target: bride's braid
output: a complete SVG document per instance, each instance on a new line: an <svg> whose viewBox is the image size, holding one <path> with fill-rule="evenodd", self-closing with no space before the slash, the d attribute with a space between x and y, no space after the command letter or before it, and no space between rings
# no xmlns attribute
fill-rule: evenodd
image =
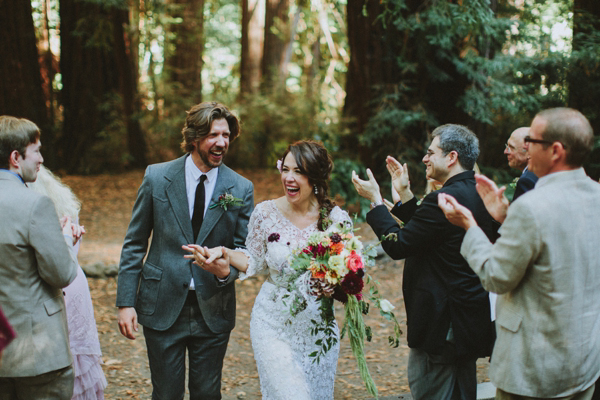
<svg viewBox="0 0 600 400"><path fill-rule="evenodd" d="M330 175L333 169L333 162L329 154L323 145L315 141L309 140L302 140L289 145L283 155L282 160L284 160L288 153L292 153L301 172L308 177L310 183L313 187L319 206L319 218L317 226L320 231L324 231L329 226L329 216L335 204L328 195Z"/></svg>

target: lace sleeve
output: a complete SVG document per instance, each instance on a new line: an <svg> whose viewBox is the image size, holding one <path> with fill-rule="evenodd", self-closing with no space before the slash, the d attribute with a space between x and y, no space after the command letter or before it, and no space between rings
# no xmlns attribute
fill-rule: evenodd
<svg viewBox="0 0 600 400"><path fill-rule="evenodd" d="M257 274L267 267L266 258L266 228L265 226L267 213L265 212L263 203L260 203L254 210L250 218L248 228L248 234L246 240L246 249L237 248L236 251L241 251L248 257L248 268L245 273L241 272L239 274L239 279L244 280L249 277Z"/></svg>

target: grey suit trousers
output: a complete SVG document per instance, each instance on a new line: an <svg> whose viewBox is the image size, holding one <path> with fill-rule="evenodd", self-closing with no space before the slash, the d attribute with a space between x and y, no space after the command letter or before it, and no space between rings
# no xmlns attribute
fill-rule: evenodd
<svg viewBox="0 0 600 400"><path fill-rule="evenodd" d="M143 331L147 346L153 386L152 400L182 400L184 395L186 364L185 354L187 350L189 362L189 391L191 400L214 400L221 399L221 373L228 342L230 335L230 331L222 333L212 333L206 324L199 307L195 292L190 291L180 315L172 326L164 331L158 331L144 326Z"/></svg>

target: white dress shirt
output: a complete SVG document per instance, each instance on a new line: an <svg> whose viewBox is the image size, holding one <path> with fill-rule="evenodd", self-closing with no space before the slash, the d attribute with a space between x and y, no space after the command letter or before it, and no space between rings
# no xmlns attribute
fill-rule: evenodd
<svg viewBox="0 0 600 400"><path fill-rule="evenodd" d="M206 179L204 183L205 187L205 196L204 213L205 215L209 206L215 187L218 175L218 168L213 168L206 173L203 173L194 163L191 155L186 158L185 167L185 174L186 190L188 201L190 220L190 224L194 212L195 194L197 186L199 183L201 175L206 175ZM191 290L195 290L194 278L192 277L189 288Z"/></svg>

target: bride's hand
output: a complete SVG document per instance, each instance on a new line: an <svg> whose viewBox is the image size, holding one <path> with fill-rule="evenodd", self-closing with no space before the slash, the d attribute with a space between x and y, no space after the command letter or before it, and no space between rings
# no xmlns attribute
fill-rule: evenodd
<svg viewBox="0 0 600 400"><path fill-rule="evenodd" d="M204 247L194 244L187 245L183 245L181 248L191 253L184 255L184 258L194 260L194 263L201 266L205 263L208 256L205 251Z"/></svg>
<svg viewBox="0 0 600 400"><path fill-rule="evenodd" d="M224 251L222 246L221 246L214 248L210 249L206 247L204 247L205 252L208 256L205 263L209 264L216 260L216 259L223 258L225 257L226 251Z"/></svg>

